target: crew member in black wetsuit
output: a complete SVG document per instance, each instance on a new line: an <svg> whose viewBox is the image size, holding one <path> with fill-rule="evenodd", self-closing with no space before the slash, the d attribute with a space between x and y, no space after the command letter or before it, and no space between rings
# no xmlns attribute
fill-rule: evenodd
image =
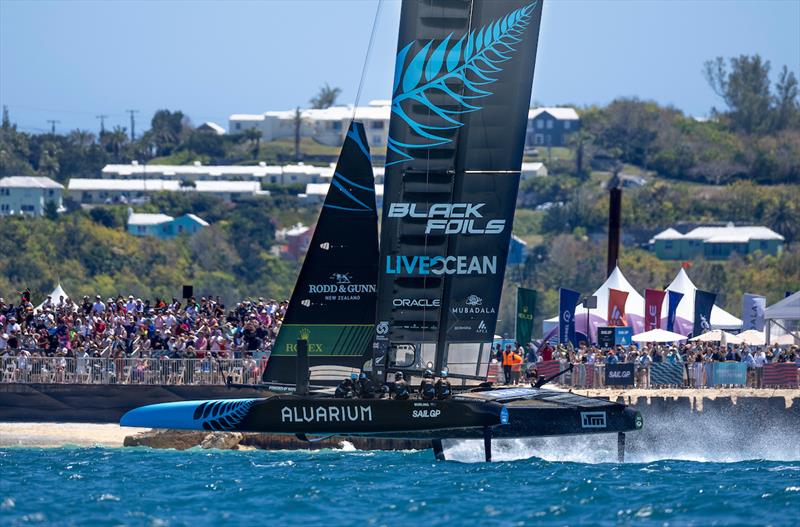
<svg viewBox="0 0 800 527"><path fill-rule="evenodd" d="M353 398L355 395L354 391L354 387L352 379L346 377L336 388L334 397L339 398Z"/></svg>
<svg viewBox="0 0 800 527"><path fill-rule="evenodd" d="M366 374L362 372L359 377L358 384L358 393L359 397L365 399L369 399L376 398L377 394L377 388L374 382Z"/></svg>
<svg viewBox="0 0 800 527"><path fill-rule="evenodd" d="M423 375L423 378L420 385L420 395L423 400L431 400L435 399L436 395L436 391L434 383L434 377L433 373L430 369L426 369Z"/></svg>
<svg viewBox="0 0 800 527"><path fill-rule="evenodd" d="M396 372L393 390L394 399L399 400L406 400L410 398L410 393L407 382L405 380L402 372Z"/></svg>
<svg viewBox="0 0 800 527"><path fill-rule="evenodd" d="M440 378L436 381L435 386L436 399L442 400L449 399L452 393L452 389L450 384L447 378L448 372L442 370Z"/></svg>

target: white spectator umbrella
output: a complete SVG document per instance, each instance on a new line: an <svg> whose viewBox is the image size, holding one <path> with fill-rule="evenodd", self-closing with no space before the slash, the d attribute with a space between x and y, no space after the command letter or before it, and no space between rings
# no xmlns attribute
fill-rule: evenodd
<svg viewBox="0 0 800 527"><path fill-rule="evenodd" d="M739 337L745 344L755 346L763 346L766 342L766 338L764 332L752 329L741 332L735 336Z"/></svg>
<svg viewBox="0 0 800 527"><path fill-rule="evenodd" d="M661 343L681 341L687 339L687 337L681 334L657 328L649 331L637 334L632 337L632 340L636 342L654 342Z"/></svg>
<svg viewBox="0 0 800 527"><path fill-rule="evenodd" d="M788 333L780 336L771 336L771 344L776 344L780 346L790 346L795 344L795 337L792 333Z"/></svg>
<svg viewBox="0 0 800 527"><path fill-rule="evenodd" d="M709 342L720 342L724 344L742 344L743 340L733 334L720 330L712 330L690 339L690 341Z"/></svg>

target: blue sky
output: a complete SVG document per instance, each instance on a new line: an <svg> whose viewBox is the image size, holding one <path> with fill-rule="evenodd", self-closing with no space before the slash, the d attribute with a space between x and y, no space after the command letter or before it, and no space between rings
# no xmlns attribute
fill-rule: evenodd
<svg viewBox="0 0 800 527"><path fill-rule="evenodd" d="M59 119L58 130L78 128L98 130L97 114L110 114L105 126L128 125L127 109L139 109L137 130L143 130L156 109L184 110L196 124L210 119L226 126L230 113L253 113L304 106L324 81L342 88L341 102L354 101L377 1L373 0L214 1L41 1L0 0L0 104L8 105L13 119L30 132L48 128L47 119ZM603 104L619 96L636 96L676 106L693 115L706 115L712 105L720 104L701 76L702 61L714 57L758 53L773 63L773 72L785 64L800 75L800 0L663 1L659 0L547 0L545 4L533 100L543 104ZM361 101L389 96L401 3L384 0L379 18L376 38Z"/></svg>

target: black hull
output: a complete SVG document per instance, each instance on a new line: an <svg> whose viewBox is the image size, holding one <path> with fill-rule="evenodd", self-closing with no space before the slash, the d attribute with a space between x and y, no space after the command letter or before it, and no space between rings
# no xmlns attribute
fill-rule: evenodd
<svg viewBox="0 0 800 527"><path fill-rule="evenodd" d="M415 439L482 438L489 428L495 438L514 438L623 432L636 430L642 427L641 415L623 405L551 390L527 389L512 389L465 393L444 401L369 399L338 399L324 395L303 396L276 394L260 398L207 401L188 401L147 406L129 412L120 420L123 426L251 432L299 435L331 435Z"/></svg>

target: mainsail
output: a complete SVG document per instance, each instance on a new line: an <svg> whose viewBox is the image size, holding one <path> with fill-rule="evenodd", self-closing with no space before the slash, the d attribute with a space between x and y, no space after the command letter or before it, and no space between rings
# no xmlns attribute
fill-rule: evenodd
<svg viewBox="0 0 800 527"><path fill-rule="evenodd" d="M501 0L406 0L403 4L394 82L385 179L378 294L376 342L389 352L389 367L416 371L432 363L438 370L446 365L455 376L484 378L496 323L517 194L541 16L541 1Z"/></svg>
<svg viewBox="0 0 800 527"><path fill-rule="evenodd" d="M301 338L308 341L310 366L323 364L362 368L370 348L375 319L378 244L377 221L374 181L370 154L363 125L352 121L347 133L337 165L287 311L263 376L264 381L295 383L296 341Z"/></svg>

